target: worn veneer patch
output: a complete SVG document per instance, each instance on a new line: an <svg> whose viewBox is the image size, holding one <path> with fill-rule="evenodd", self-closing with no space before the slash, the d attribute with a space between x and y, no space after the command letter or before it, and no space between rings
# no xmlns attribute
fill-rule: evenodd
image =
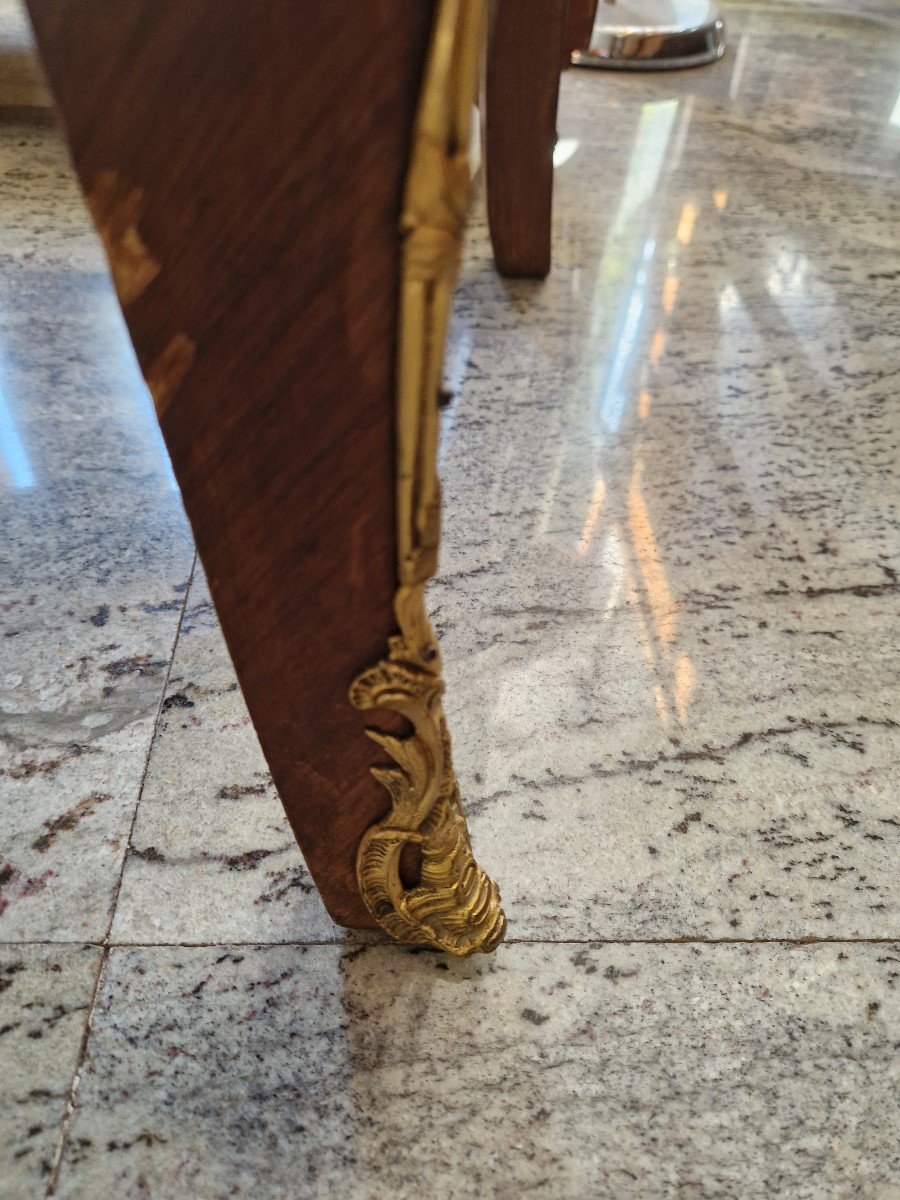
<svg viewBox="0 0 900 1200"><path fill-rule="evenodd" d="M97 173L86 197L91 212L106 249L116 290L122 305L126 306L138 298L159 272L160 264L152 257L137 228L142 206L143 190L120 179L116 171L105 170Z"/></svg>
<svg viewBox="0 0 900 1200"><path fill-rule="evenodd" d="M106 250L116 291L122 306L126 307L139 298L160 272L160 265L146 245L138 229L143 203L143 189L129 185L113 169L97 172L87 194L87 201ZM195 343L182 332L174 335L146 369L145 376L158 416L162 415L194 361L196 350Z"/></svg>
<svg viewBox="0 0 900 1200"><path fill-rule="evenodd" d="M146 381L152 396L157 415L161 418L194 361L196 350L195 344L186 335L179 333L174 336L149 366L145 373Z"/></svg>

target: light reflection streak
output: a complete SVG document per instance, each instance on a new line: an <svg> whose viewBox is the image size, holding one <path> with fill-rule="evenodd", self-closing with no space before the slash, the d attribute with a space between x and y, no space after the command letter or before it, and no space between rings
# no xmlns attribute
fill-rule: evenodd
<svg viewBox="0 0 900 1200"><path fill-rule="evenodd" d="M606 488L603 478L597 478L592 498L583 530L581 542L578 548L578 554L583 557L587 550L599 517L605 496Z"/></svg>
<svg viewBox="0 0 900 1200"><path fill-rule="evenodd" d="M641 334L647 311L650 272L657 248L657 228L653 202L662 172L686 137L688 112L675 101L643 106L619 205L608 234L595 286L590 341L604 356L594 410L607 434L618 431L627 403L634 397L629 373L644 343ZM639 640L650 677L650 686L659 721L666 730L675 722L686 724L696 676L690 656L677 646L677 611L641 487L643 460L635 462L627 488L624 520L603 520L604 511L617 507L604 478L596 475L577 550L578 557L586 558L604 528L602 563L616 575L607 614L622 590L633 610ZM679 287L676 245L687 246L692 242L700 206L689 200L681 208L661 287L661 306L667 318L675 311ZM659 363L666 346L666 329L662 325L652 333L642 374ZM650 411L650 392L642 377L637 402L637 417L645 421ZM611 562L618 548L619 561Z"/></svg>
<svg viewBox="0 0 900 1200"><path fill-rule="evenodd" d="M651 676L659 674L654 647L654 640L641 606L641 597L628 568L624 567L623 573L627 595L633 607L641 646ZM657 680L651 688L660 722L665 729L669 727L669 714L663 690Z"/></svg>
<svg viewBox="0 0 900 1200"><path fill-rule="evenodd" d="M719 293L718 302L720 315L724 316L733 310L741 306L741 301L737 290L731 282L722 287Z"/></svg>
<svg viewBox="0 0 900 1200"><path fill-rule="evenodd" d="M28 489L34 486L36 481L30 465L28 457L11 412L1 390L0 393L0 446L13 486L21 490Z"/></svg>
<svg viewBox="0 0 900 1200"><path fill-rule="evenodd" d="M628 491L628 525L631 545L638 567L640 587L625 566L624 571L630 599L634 602L639 636L646 661L654 679L652 690L658 715L663 728L669 727L673 710L679 724L685 726L688 720L688 707L695 681L695 672L690 656L683 651L677 653L677 609L673 601L663 560L660 555L641 487L644 463L639 459L634 465ZM650 621L646 619L642 610L644 605L649 609Z"/></svg>
<svg viewBox="0 0 900 1200"><path fill-rule="evenodd" d="M577 151L580 144L579 139L575 138L560 138L556 143L553 153L553 165L556 169L569 161Z"/></svg>
<svg viewBox="0 0 900 1200"><path fill-rule="evenodd" d="M613 356L604 378L598 409L599 414L608 432L617 432L629 397L624 385L626 374L638 342L645 305L644 291L646 282L646 267L641 266L636 274L634 284L628 295L628 303L622 314L613 345Z"/></svg>
<svg viewBox="0 0 900 1200"><path fill-rule="evenodd" d="M623 538L618 522L610 527L601 557L605 567L614 570L617 577L604 611L604 618L608 618L623 587L626 601L630 604L642 653L651 679L651 689L657 714L663 728L668 730L674 718L682 727L688 724L689 704L695 683L695 671L690 656L677 647L677 608L671 595L664 563L659 552L646 504L641 493L642 461L634 466L628 492L627 538ZM583 556L590 546L606 496L606 485L598 478L578 553ZM633 555L636 571L628 562L627 550Z"/></svg>
<svg viewBox="0 0 900 1200"><path fill-rule="evenodd" d="M634 464L628 495L628 522L632 545L641 571L659 639L663 644L670 645L675 642L675 624L672 598L669 590L665 569L659 554L648 512L641 493L640 480L644 468L642 459Z"/></svg>
<svg viewBox="0 0 900 1200"><path fill-rule="evenodd" d="M628 401L626 377L638 345L645 311L648 269L656 250L656 239L648 228L652 210L650 202L656 192L672 139L681 105L677 100L648 103L643 104L618 207L607 237L597 283L591 334L592 342L603 345L603 326L610 328L609 353L605 369L599 382L597 412L606 431L613 434L618 430Z"/></svg>
<svg viewBox="0 0 900 1200"><path fill-rule="evenodd" d="M675 670L675 689L674 700L679 722L684 726L687 722L687 706L695 681L695 674L691 660L687 654L682 653L678 659Z"/></svg>
<svg viewBox="0 0 900 1200"><path fill-rule="evenodd" d="M687 201L683 206L676 232L676 241L682 245L688 245L692 239L698 211L696 204Z"/></svg>
<svg viewBox="0 0 900 1200"><path fill-rule="evenodd" d="M740 89L750 47L750 36L744 32L739 39L737 49L733 60L734 64L729 89L729 97L732 101L738 96Z"/></svg>
<svg viewBox="0 0 900 1200"><path fill-rule="evenodd" d="M676 275L667 275L664 281L662 293L662 304L664 312L668 315L671 314L674 308L679 286L679 277Z"/></svg>
<svg viewBox="0 0 900 1200"><path fill-rule="evenodd" d="M666 172L671 173L679 168L685 147L694 105L694 95L689 95L679 101L680 113L680 119L676 128L674 139L667 161Z"/></svg>

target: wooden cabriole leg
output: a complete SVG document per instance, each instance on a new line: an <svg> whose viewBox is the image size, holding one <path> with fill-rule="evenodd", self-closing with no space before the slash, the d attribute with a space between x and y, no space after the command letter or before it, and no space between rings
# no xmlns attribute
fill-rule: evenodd
<svg viewBox="0 0 900 1200"><path fill-rule="evenodd" d="M495 0L490 32L484 94L483 136L487 211L496 267L503 276L544 278L550 270L553 167L561 57L566 32L567 0Z"/></svg>
<svg viewBox="0 0 900 1200"><path fill-rule="evenodd" d="M85 193L104 242L127 324L154 402L239 680L283 804L324 902L337 923L382 927L398 938L463 953L494 947L504 930L496 887L474 865L459 802L440 705L440 661L421 598L437 552L436 412L443 334L465 209L465 127L474 86L480 29L478 0L369 0L362 18L356 5L228 0L28 0L38 42ZM366 709L382 732L365 737Z"/></svg>

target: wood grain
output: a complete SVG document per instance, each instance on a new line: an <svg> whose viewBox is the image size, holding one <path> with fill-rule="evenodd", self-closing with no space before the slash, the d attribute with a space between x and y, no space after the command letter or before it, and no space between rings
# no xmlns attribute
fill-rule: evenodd
<svg viewBox="0 0 900 1200"><path fill-rule="evenodd" d="M151 391L231 655L272 775L309 867L334 920L346 925L371 925L358 891L353 863L361 835L387 808L387 794L368 774L380 753L364 735L364 717L349 705L347 688L358 671L381 658L396 624L390 607L395 586L393 425L400 199L433 8L429 0L368 0L362 20L358 6L331 0L310 5L268 0L29 0L39 46L82 182L108 249L128 328Z"/></svg>

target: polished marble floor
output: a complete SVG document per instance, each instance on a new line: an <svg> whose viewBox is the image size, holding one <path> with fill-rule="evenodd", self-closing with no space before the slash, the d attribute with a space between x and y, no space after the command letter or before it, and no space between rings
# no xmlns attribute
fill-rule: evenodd
<svg viewBox="0 0 900 1200"><path fill-rule="evenodd" d="M478 857L501 883L511 935L492 958L459 963L339 931L323 911L280 810L232 671L143 387L15 5L0 5L0 560L0 1196L9 1197L461 1198L576 1200L896 1200L900 1195L900 626L900 14L887 3L729 3L730 53L710 69L649 77L572 71L562 81L553 276L543 285L502 282L492 271L481 209L476 205L446 368L453 401L444 424L445 545L430 604L446 650L449 714Z"/></svg>

